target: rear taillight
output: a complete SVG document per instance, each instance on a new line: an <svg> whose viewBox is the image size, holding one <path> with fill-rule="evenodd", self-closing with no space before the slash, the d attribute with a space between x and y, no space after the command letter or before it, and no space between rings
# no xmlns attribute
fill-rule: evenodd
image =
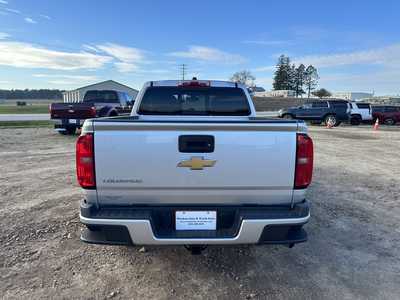
<svg viewBox="0 0 400 300"><path fill-rule="evenodd" d="M297 134L297 141L296 160L294 189L302 189L306 188L310 184L312 179L313 165L313 144L312 140L308 135L304 134Z"/></svg>
<svg viewBox="0 0 400 300"><path fill-rule="evenodd" d="M94 153L94 141L93 134L86 134L79 137L76 144L76 160L77 178L79 183L82 188L88 189L92 189L96 188L95 176Z"/></svg>

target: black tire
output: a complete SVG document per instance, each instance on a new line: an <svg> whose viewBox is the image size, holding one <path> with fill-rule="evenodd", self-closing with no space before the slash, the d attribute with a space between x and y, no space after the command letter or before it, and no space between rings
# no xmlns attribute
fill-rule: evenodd
<svg viewBox="0 0 400 300"><path fill-rule="evenodd" d="M385 126L386 125L391 125L389 126L394 125L396 124L394 123L396 123L394 119L390 118L386 118L384 121Z"/></svg>
<svg viewBox="0 0 400 300"><path fill-rule="evenodd" d="M356 115L355 116L351 116L350 123L351 125L355 125L356 126L360 125L362 120L360 116Z"/></svg>
<svg viewBox="0 0 400 300"><path fill-rule="evenodd" d="M281 116L283 117L281 118L288 119L294 119L293 115L289 114L285 114Z"/></svg>
<svg viewBox="0 0 400 300"><path fill-rule="evenodd" d="M113 111L112 110L109 114L109 117L114 117L118 116L117 112Z"/></svg>
<svg viewBox="0 0 400 300"><path fill-rule="evenodd" d="M68 126L66 129L66 134L70 135L74 135L76 132L76 126Z"/></svg>
<svg viewBox="0 0 400 300"><path fill-rule="evenodd" d="M328 126L328 124L332 124L332 126L336 126L336 125L338 122L336 116L332 114L331 114L324 116L324 122L325 126Z"/></svg>
<svg viewBox="0 0 400 300"><path fill-rule="evenodd" d="M61 130L63 131L59 131L58 130L59 134L63 135L67 135L67 133L68 135L67 130Z"/></svg>
<svg viewBox="0 0 400 300"><path fill-rule="evenodd" d="M338 127L342 122L341 121L337 121L335 125L334 126L334 127Z"/></svg>

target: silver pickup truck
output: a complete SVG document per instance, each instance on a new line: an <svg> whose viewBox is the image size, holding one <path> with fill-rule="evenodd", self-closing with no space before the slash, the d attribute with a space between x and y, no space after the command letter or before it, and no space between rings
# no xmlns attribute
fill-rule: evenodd
<svg viewBox="0 0 400 300"><path fill-rule="evenodd" d="M126 245L184 245L196 254L207 245L254 244L286 244L290 247L307 239L307 235L302 227L310 218L309 205L306 199L306 191L311 181L313 166L313 144L304 121L261 118L257 117L251 98L245 86L233 82L192 80L188 81L156 81L146 83L137 97L130 116L85 120L81 136L77 140L76 157L78 181L84 191L84 197L80 204L80 221L87 226L80 237L83 241L91 243Z"/></svg>

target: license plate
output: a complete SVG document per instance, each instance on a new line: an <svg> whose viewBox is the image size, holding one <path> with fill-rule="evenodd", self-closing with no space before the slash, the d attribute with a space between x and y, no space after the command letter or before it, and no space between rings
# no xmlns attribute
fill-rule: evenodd
<svg viewBox="0 0 400 300"><path fill-rule="evenodd" d="M73 119L69 119L69 123L76 124L77 122L77 120Z"/></svg>
<svg viewBox="0 0 400 300"><path fill-rule="evenodd" d="M176 211L175 217L176 225L176 230L216 230L216 211Z"/></svg>

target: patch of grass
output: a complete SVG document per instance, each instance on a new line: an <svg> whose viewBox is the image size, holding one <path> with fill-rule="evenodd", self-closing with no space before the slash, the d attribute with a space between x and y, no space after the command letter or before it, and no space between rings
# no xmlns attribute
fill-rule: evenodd
<svg viewBox="0 0 400 300"><path fill-rule="evenodd" d="M0 114L28 114L45 113L49 113L48 106L49 105L29 105L25 106L9 105L0 105Z"/></svg>
<svg viewBox="0 0 400 300"><path fill-rule="evenodd" d="M39 120L41 121L0 121L0 128L23 128L42 127L51 127L55 124L53 122L44 120Z"/></svg>

